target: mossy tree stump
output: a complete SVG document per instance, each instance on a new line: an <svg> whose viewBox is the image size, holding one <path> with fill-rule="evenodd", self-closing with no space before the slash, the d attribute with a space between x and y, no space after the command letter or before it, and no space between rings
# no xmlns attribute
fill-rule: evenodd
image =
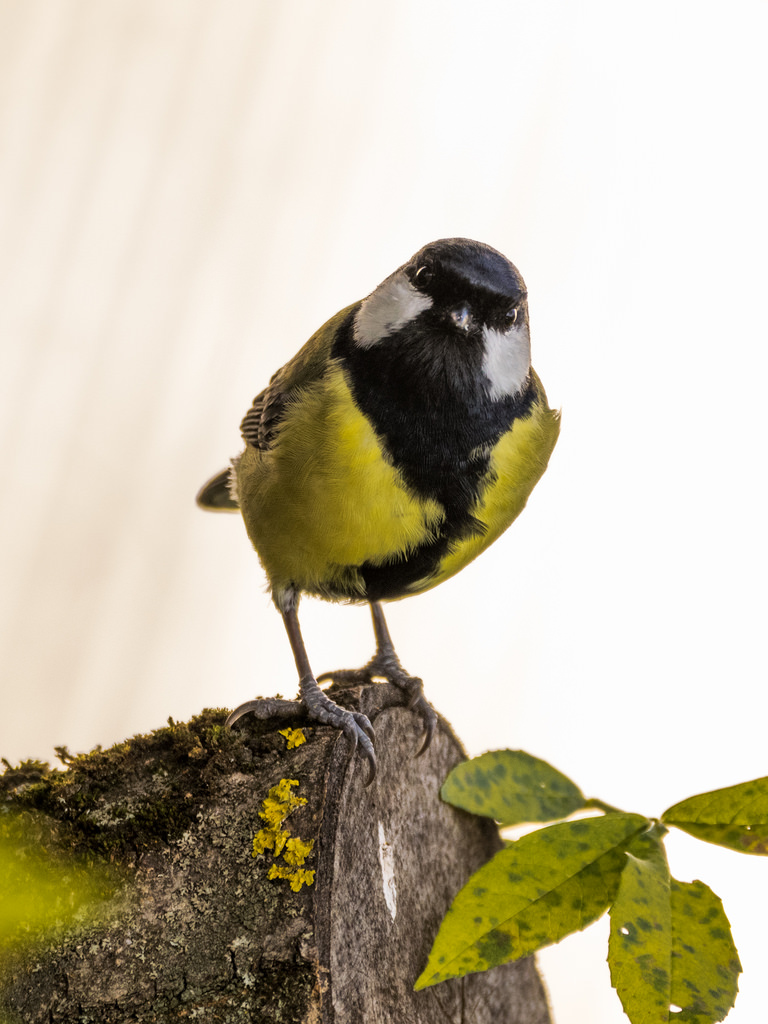
<svg viewBox="0 0 768 1024"><path fill-rule="evenodd" d="M112 748L73 758L62 772L4 773L0 790L4 804L32 808L56 820L61 836L74 848L96 850L129 869L130 880L111 919L84 932L58 935L56 944L6 968L4 996L9 1010L23 1022L168 1022L172 1021L373 1024L451 1022L548 1024L546 1000L532 959L414 993L412 985L423 968L440 921L459 887L501 844L493 824L444 805L437 794L448 770L465 756L443 719L428 753L415 760L420 741L419 719L395 703L400 698L392 686L380 684L337 692L339 702L366 712L375 722L380 771L366 790L367 767L356 758L349 762L347 740L328 728L305 728L307 742L291 749L279 730L302 723L241 721L231 733L223 728L225 712L207 712L185 724L175 724ZM286 792L302 801L283 820ZM254 858L254 837L258 832L265 851ZM275 850L288 835L301 841Z"/></svg>

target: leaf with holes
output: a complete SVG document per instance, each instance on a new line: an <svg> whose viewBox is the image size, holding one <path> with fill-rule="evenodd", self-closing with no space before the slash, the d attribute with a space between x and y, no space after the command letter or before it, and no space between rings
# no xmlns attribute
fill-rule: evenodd
<svg viewBox="0 0 768 1024"><path fill-rule="evenodd" d="M486 969L530 954L586 926L601 916L615 898L626 857L625 850L631 839L649 826L646 818L632 814L610 814L560 823L527 834L499 852L472 876L455 899L441 925L426 966L414 987L419 990L447 979Z"/></svg>
<svg viewBox="0 0 768 1024"><path fill-rule="evenodd" d="M449 774L441 790L441 796L446 802L475 814L492 818L505 825L527 822L550 821L565 817L584 806L585 799L578 787L569 779L546 762L520 750L501 750L489 752L457 766Z"/></svg>
<svg viewBox="0 0 768 1024"><path fill-rule="evenodd" d="M672 938L671 973L672 977L671 1003L680 1010L670 1014L670 1020L678 1020L687 1024L709 1024L723 1020L734 1004L738 989L738 976L741 972L741 966L721 900L701 881L687 883L671 880Z"/></svg>
<svg viewBox="0 0 768 1024"><path fill-rule="evenodd" d="M610 911L611 927L608 958L612 983L632 1024L668 1024L671 1020L690 1024L713 1024L724 1019L735 1001L738 975L741 969L728 922L718 897L702 882L684 883L671 878L661 840L662 830L657 827L631 841L616 899Z"/></svg>
<svg viewBox="0 0 768 1024"><path fill-rule="evenodd" d="M659 831L657 827L633 839L627 850L627 863L623 871L616 898L610 910L610 933L608 959L612 984L618 994L625 1012L633 1024L668 1024L672 992L671 969L672 941L671 877Z"/></svg>
<svg viewBox="0 0 768 1024"><path fill-rule="evenodd" d="M768 855L768 776L755 780L693 796L669 808L662 816L662 821L705 841L745 853L760 855Z"/></svg>

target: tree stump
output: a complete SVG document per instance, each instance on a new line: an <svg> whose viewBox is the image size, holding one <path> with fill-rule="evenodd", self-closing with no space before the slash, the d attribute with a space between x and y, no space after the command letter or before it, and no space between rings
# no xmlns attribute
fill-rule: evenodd
<svg viewBox="0 0 768 1024"><path fill-rule="evenodd" d="M305 727L306 743L289 749L285 722L242 720L231 732L222 728L226 712L208 710L187 724L174 724L110 749L72 758L63 771L39 772L38 782L6 771L0 792L5 805L31 807L54 819L70 847L96 849L130 869L130 880L112 917L85 932L64 934L6 970L4 998L19 1021L49 1024L202 1021L206 1024L267 1022L328 1024L549 1023L546 999L532 958L414 993L442 916L465 880L501 846L494 824L445 805L437 795L447 772L466 755L442 718L430 749L419 760L420 720L397 704L401 695L391 685L377 684L334 692L337 700L375 720L379 769L375 782L366 789L367 767L356 757L349 761L347 740L329 728ZM303 801L281 819L290 797ZM295 842L277 850L289 834Z"/></svg>

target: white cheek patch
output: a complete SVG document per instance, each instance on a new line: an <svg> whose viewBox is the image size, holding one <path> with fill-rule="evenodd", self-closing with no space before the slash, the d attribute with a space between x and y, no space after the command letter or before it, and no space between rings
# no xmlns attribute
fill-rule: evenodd
<svg viewBox="0 0 768 1024"><path fill-rule="evenodd" d="M417 317L422 312L432 306L433 300L413 286L404 273L400 271L386 280L367 298L363 302L355 318L353 334L355 342L359 347L368 348Z"/></svg>
<svg viewBox="0 0 768 1024"><path fill-rule="evenodd" d="M527 325L522 325L505 332L497 331L487 327L482 328L485 347L482 369L488 381L488 394L491 399L496 400L519 393L525 383L530 370L531 360L530 337Z"/></svg>

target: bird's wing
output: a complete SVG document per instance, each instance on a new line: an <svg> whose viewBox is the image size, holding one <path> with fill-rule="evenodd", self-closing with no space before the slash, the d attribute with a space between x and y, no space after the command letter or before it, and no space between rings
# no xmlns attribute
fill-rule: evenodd
<svg viewBox="0 0 768 1024"><path fill-rule="evenodd" d="M264 450L270 446L274 433L274 429L282 417L285 404L285 399L278 380L281 370L271 378L269 386L255 397L251 406L240 425L241 434L246 443L257 449Z"/></svg>
<svg viewBox="0 0 768 1024"><path fill-rule="evenodd" d="M342 323L360 304L356 303L339 312L322 326L293 358L274 374L266 388L255 398L240 427L242 435L247 444L261 451L268 450L273 444L277 427L282 420L287 406L296 399L298 393L322 377L327 369L335 336Z"/></svg>

